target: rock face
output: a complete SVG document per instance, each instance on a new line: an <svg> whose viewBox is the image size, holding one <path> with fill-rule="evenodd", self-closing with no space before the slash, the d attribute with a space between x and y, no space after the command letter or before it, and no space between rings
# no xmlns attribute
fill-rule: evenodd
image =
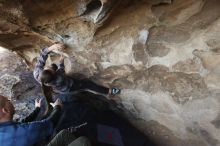
<svg viewBox="0 0 220 146"><path fill-rule="evenodd" d="M17 55L8 51L0 53L1 59L0 93L13 98L24 97L32 93L13 91L19 87L24 91L30 88L36 91L34 82L31 78L18 76L22 72L28 72L27 65L31 71L41 48L51 45L54 41L61 41L69 46L63 51L69 55L65 60L67 73L82 73L86 76L92 77L102 84L119 87L123 89L117 102L121 104L127 118L135 125L143 131L160 146L216 146L220 145L220 63L220 0L155 0L143 0L139 1L125 0L74 0L53 1L45 0L33 1L1 0L0 5L0 45L11 51L15 51ZM49 62L57 60L57 54L51 54ZM24 59L25 63L20 60Z"/></svg>
<svg viewBox="0 0 220 146"><path fill-rule="evenodd" d="M15 105L16 111L18 114L15 115L15 118L23 117L24 116L32 111L34 107L34 102L31 97L35 98L39 96L39 86L38 84L33 77L32 72L30 72L27 65L22 58L18 56L19 55L14 52L12 52L1 47L0 48L0 58L1 62L0 69L0 94L9 98Z"/></svg>

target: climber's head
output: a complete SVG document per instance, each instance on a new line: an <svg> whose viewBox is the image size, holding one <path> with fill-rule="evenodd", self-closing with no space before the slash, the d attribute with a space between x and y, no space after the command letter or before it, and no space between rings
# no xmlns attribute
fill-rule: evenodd
<svg viewBox="0 0 220 146"><path fill-rule="evenodd" d="M54 63L53 63L49 66L45 67L45 70L50 70L56 72L58 68L58 66Z"/></svg>
<svg viewBox="0 0 220 146"><path fill-rule="evenodd" d="M46 69L42 71L40 75L40 80L43 86L44 85L49 86L53 86L55 84L56 76L56 72L54 70L50 69Z"/></svg>
<svg viewBox="0 0 220 146"><path fill-rule="evenodd" d="M15 114L15 109L12 103L8 98L1 95L0 96L0 122L2 122L11 121L13 118L14 112Z"/></svg>

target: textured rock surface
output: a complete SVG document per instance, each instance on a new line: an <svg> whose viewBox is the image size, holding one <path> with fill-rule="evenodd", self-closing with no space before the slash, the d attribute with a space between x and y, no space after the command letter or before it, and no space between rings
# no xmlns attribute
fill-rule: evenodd
<svg viewBox="0 0 220 146"><path fill-rule="evenodd" d="M21 91L11 94L16 85L22 81L26 83L33 80L18 76L18 72L27 72L26 65L32 69L40 49L49 45L56 41L61 41L69 46L63 51L70 56L65 61L67 73L79 72L87 76L91 76L99 82L111 86L120 86L123 90L117 102L122 103L122 107L126 114L127 118L161 146L220 146L220 135L219 131L220 123L220 11L220 1L216 0L142 0L138 1L126 0L74 0L53 1L47 0L32 1L26 0L1 0L0 5L0 45L15 52L24 59L24 64L19 58L8 55L12 60L2 59L8 56L0 53L1 67L0 86L1 93L3 86L8 88L4 93L10 94L10 97L19 95L25 97L33 92L24 95ZM51 54L49 62L56 60L57 55ZM34 85L26 84L34 90ZM22 91L28 88L22 85ZM7 70L9 65L11 69Z"/></svg>
<svg viewBox="0 0 220 146"><path fill-rule="evenodd" d="M33 73L28 70L28 66L25 64L24 60L20 57L14 52L12 52L1 47L0 50L0 58L1 62L0 69L0 94L7 97L15 104L16 111L15 119L23 117L28 114L32 111L34 107L34 103L33 98L36 98L41 95L36 93L40 93L38 84L34 79L32 74ZM28 100L25 99L28 98Z"/></svg>

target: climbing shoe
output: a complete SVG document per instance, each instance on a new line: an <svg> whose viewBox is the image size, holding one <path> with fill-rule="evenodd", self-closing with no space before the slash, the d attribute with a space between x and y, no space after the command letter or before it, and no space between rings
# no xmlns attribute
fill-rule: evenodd
<svg viewBox="0 0 220 146"><path fill-rule="evenodd" d="M120 94L121 90L121 89L116 88L112 88L111 91L111 95L113 95Z"/></svg>

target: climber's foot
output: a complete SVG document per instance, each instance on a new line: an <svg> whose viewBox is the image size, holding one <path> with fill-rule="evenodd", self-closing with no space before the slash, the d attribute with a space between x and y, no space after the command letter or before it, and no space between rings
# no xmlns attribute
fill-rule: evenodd
<svg viewBox="0 0 220 146"><path fill-rule="evenodd" d="M111 88L110 96L111 95L117 95L121 93L121 89L113 87L114 88Z"/></svg>

